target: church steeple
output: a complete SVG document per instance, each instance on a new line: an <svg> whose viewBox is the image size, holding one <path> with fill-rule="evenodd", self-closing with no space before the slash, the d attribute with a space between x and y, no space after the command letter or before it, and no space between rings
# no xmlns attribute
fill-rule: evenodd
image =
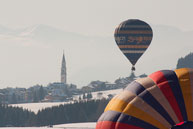
<svg viewBox="0 0 193 129"><path fill-rule="evenodd" d="M65 83L66 85L67 81L67 77L66 68L66 64L64 52L63 50L62 64L61 69L61 83Z"/></svg>

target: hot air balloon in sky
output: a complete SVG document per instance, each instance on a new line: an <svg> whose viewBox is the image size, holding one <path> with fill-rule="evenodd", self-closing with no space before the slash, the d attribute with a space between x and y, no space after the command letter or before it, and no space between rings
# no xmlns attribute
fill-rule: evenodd
<svg viewBox="0 0 193 129"><path fill-rule="evenodd" d="M119 94L114 97L108 104L104 112L98 120L96 127L96 129L171 129L169 128L176 129L185 129L176 125L182 122L189 123L188 129L193 129L193 124L189 122L193 120L193 69L186 68L182 68L174 71L170 70L164 70L158 71L152 74L147 77L136 80L131 83Z"/></svg>
<svg viewBox="0 0 193 129"><path fill-rule="evenodd" d="M118 46L123 53L131 63L133 65L132 67L132 71L136 70L135 69L135 65L138 60L146 50L149 46L151 42L153 35L151 27L146 23L143 21L135 19L131 19L123 22L115 29L115 33L114 34L115 40Z"/></svg>

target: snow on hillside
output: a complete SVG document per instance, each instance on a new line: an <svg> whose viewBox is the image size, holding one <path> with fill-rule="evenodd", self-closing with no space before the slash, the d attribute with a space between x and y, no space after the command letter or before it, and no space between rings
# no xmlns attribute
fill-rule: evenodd
<svg viewBox="0 0 193 129"><path fill-rule="evenodd" d="M122 91L124 90L122 89L113 89L115 90L110 90L104 91L94 92L92 93L93 97L93 98L97 99L104 98L108 98L109 93L110 94L114 96L117 94L118 94ZM100 95L97 94L99 93L103 93L102 94L101 98Z"/></svg>
<svg viewBox="0 0 193 129"><path fill-rule="evenodd" d="M96 123L94 122L89 122L87 123L77 123L67 124L53 125L53 129L62 129L60 128L65 129L95 129ZM0 128L1 129L47 129L51 127L2 127L4 128Z"/></svg>
<svg viewBox="0 0 193 129"><path fill-rule="evenodd" d="M22 107L23 109L27 109L31 111L36 113L40 110L50 107L57 106L62 104L66 104L70 102L49 102L47 103L30 103L16 104L11 104L11 106L18 107Z"/></svg>
<svg viewBox="0 0 193 129"><path fill-rule="evenodd" d="M11 106L18 107L22 107L23 109L27 109L36 113L40 110L50 107L57 106L63 104L67 104L72 103L75 101L70 101L68 102L55 102L39 103L31 103L15 104L11 104ZM109 93L110 94L114 96L122 91L124 89L117 89L113 90L109 90L103 91L92 92L92 94L93 98L91 98L96 100L97 99L108 98ZM75 95L74 97L73 95L73 100L79 101L77 100L79 100L79 96L81 96L82 99L83 97L83 95Z"/></svg>
<svg viewBox="0 0 193 129"><path fill-rule="evenodd" d="M0 129L48 129L48 127L3 127L1 128ZM54 129L54 128L53 127L53 129ZM57 128L56 127L56 129L57 129ZM65 127L65 129L66 129L66 128ZM69 127L69 129L70 129L70 128ZM72 129L72 128L71 127L71 129ZM78 128L77 127L77 129L78 129Z"/></svg>
<svg viewBox="0 0 193 129"><path fill-rule="evenodd" d="M114 96L124 90L122 89L113 89L115 90L110 90L102 91L92 92L92 96L93 98L91 99L96 99L94 100L99 99L106 98L107 99L109 94L113 95ZM75 98L73 99L78 100L79 99L79 95L77 95L73 97ZM83 96L84 95L81 95L81 99Z"/></svg>
<svg viewBox="0 0 193 129"><path fill-rule="evenodd" d="M67 124L55 125L52 127L57 128L71 129L94 129L96 125L96 123L94 122L89 122L87 123L79 123Z"/></svg>

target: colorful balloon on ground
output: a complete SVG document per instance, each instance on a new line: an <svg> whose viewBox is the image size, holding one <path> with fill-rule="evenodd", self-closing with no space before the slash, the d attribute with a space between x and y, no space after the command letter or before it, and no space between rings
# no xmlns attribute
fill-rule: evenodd
<svg viewBox="0 0 193 129"><path fill-rule="evenodd" d="M121 23L116 29L114 34L115 40L118 46L123 53L131 63L133 65L132 70L132 71L136 70L134 66L138 60L146 50L149 46L151 42L153 35L151 27L146 23L143 21L135 19L130 19L132 20L127 20Z"/></svg>
<svg viewBox="0 0 193 129"><path fill-rule="evenodd" d="M169 129L175 125L185 121L193 121L193 69L185 68L181 68L183 69L178 69L174 71L170 70L164 70L158 71L152 74L147 77L136 80L131 83L119 94L114 97L108 104L104 112L98 120L96 127L96 129Z"/></svg>

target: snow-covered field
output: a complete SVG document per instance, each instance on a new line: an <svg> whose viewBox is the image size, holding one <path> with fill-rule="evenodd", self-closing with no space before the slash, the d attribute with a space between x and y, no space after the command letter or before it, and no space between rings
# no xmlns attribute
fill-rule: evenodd
<svg viewBox="0 0 193 129"><path fill-rule="evenodd" d="M52 127L56 128L71 129L95 129L96 123L94 122L90 122L86 123L79 123L67 124L55 125Z"/></svg>
<svg viewBox="0 0 193 129"><path fill-rule="evenodd" d="M39 110L44 109L50 107L56 106L62 104L67 104L67 102L50 102L46 103L29 103L17 104L13 104L10 106L18 107L22 107L23 109L27 109L33 112L37 113Z"/></svg>
<svg viewBox="0 0 193 129"><path fill-rule="evenodd" d="M97 99L108 98L109 93L110 94L114 96L115 95L121 92L122 91L124 90L122 89L113 89L115 90L110 90L102 91L92 92L92 96L93 98L91 99ZM79 96L79 95L72 97L76 100L78 100ZM82 94L81 97L83 97ZM100 93L102 94L99 94Z"/></svg>
<svg viewBox="0 0 193 129"><path fill-rule="evenodd" d="M73 101L69 101L71 102L57 102L41 103L32 103L16 104L12 104L12 106L19 107L23 107L21 108L27 109L36 113L40 110L50 107L57 106L61 104L64 104L73 103ZM96 124L95 122L92 122L88 123L79 123L65 124L57 125L53 125L53 129L84 129L95 129ZM96 92L92 92L93 99L97 99L108 98L109 93L110 94L114 96L124 90L122 89L116 89L114 90L100 91ZM0 128L1 129L47 129L51 127L2 127L4 128ZM79 99L79 95L77 95L73 97L73 100L77 100ZM82 95L81 96L82 98Z"/></svg>
<svg viewBox="0 0 193 129"><path fill-rule="evenodd" d="M96 123L94 122L90 122L86 123L80 123L66 124L57 125L53 125L53 129L62 129L60 128L65 129L95 129ZM2 127L4 128L0 128L1 129L47 129L51 127Z"/></svg>
<svg viewBox="0 0 193 129"><path fill-rule="evenodd" d="M63 104L73 103L73 101L69 101L71 102L48 102L44 103L46 102L42 103L31 103L17 104L13 104L10 106L21 107L24 109L27 109L36 113L40 110L50 107L57 106ZM110 94L114 96L115 95L121 92L122 91L124 90L122 89L116 89L114 90L100 91L96 92L92 92L92 94L93 98L91 99L97 99L108 98L109 93ZM73 100L77 100L79 99L79 95L75 95L77 96L73 96ZM83 96L82 94L81 97Z"/></svg>

